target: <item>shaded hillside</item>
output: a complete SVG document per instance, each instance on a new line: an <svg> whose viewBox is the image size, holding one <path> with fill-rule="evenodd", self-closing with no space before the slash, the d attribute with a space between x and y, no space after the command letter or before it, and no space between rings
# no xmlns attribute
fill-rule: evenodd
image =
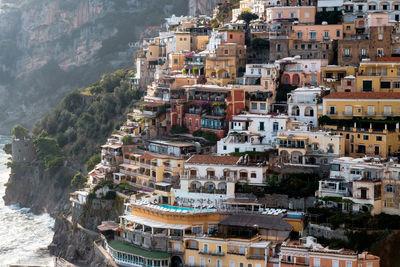
<svg viewBox="0 0 400 267"><path fill-rule="evenodd" d="M19 123L29 128L37 120L59 103L62 97L75 88L87 86L100 78L102 73L109 72L119 68L131 68L133 60L134 50L132 46L148 26L160 25L164 22L164 18L173 14L179 15L186 14L188 5L187 0L89 0L6 0L3 4L0 14L0 96L0 132L7 133L14 124Z"/></svg>

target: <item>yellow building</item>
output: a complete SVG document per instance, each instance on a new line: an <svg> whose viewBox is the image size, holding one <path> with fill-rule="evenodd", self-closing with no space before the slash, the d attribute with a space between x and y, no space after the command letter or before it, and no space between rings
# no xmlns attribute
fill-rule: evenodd
<svg viewBox="0 0 400 267"><path fill-rule="evenodd" d="M289 130L280 132L278 139L278 152L283 163L318 165L331 163L332 159L343 156L345 152L344 146L345 144L343 136L333 134L327 131L309 131L308 129L300 130Z"/></svg>
<svg viewBox="0 0 400 267"><path fill-rule="evenodd" d="M382 58L381 60L372 62L370 61L361 62L358 71L356 79L357 87L357 92L367 92L371 91L378 92L400 92L400 63L399 59L393 58Z"/></svg>
<svg viewBox="0 0 400 267"><path fill-rule="evenodd" d="M170 71L182 71L185 65L185 53L179 52L175 52L177 53L170 53L169 56L169 65Z"/></svg>
<svg viewBox="0 0 400 267"><path fill-rule="evenodd" d="M176 42L175 52L180 52L184 51L191 52L192 46L191 34L188 32L175 32Z"/></svg>
<svg viewBox="0 0 400 267"><path fill-rule="evenodd" d="M177 157L147 152L143 153L143 151L139 152L137 150L133 152L128 151L123 153L123 164L120 165L120 172L126 175L126 182L134 186L141 186L165 192L164 188L168 185L161 183L166 181L170 182L177 178L179 174L184 168L184 160ZM171 198L170 194L161 194L165 197ZM168 199L165 203L169 203ZM160 185L157 188L156 185Z"/></svg>
<svg viewBox="0 0 400 267"><path fill-rule="evenodd" d="M385 119L389 117L393 117L400 116L400 92L338 92L327 95L323 99L323 114L333 119L351 119L354 117L358 117L376 119Z"/></svg>
<svg viewBox="0 0 400 267"><path fill-rule="evenodd" d="M351 66L341 66L329 65L325 67L321 67L322 83L322 85L326 87L331 88L331 90L335 92L342 91L342 89L341 82L343 78L350 76L355 76L356 74L356 68Z"/></svg>
<svg viewBox="0 0 400 267"><path fill-rule="evenodd" d="M231 84L235 83L240 68L245 68L246 53L246 49L244 45L240 45L232 43L226 43L228 44L219 45L215 53L210 55L206 59L206 77L208 82L221 86L226 86L227 84Z"/></svg>
<svg viewBox="0 0 400 267"><path fill-rule="evenodd" d="M341 135L345 138L345 155L352 157L362 157L369 156L373 157L386 158L393 155L400 150L400 136L398 126L395 130L386 130L388 129L380 130L372 129L372 127L368 129L353 127L349 128L347 127L337 128L337 126L327 126L334 130L335 133Z"/></svg>
<svg viewBox="0 0 400 267"><path fill-rule="evenodd" d="M207 46L207 45L209 41L210 36L208 35L195 35L194 37L193 35L192 50L193 51L198 52L206 50Z"/></svg>

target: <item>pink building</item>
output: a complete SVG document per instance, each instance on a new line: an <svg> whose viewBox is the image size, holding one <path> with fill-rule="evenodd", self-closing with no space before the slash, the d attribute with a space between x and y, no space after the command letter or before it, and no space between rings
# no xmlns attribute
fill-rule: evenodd
<svg viewBox="0 0 400 267"><path fill-rule="evenodd" d="M318 41L320 42L326 40L339 40L343 38L343 26L340 24L328 24L324 25L292 25L292 33L291 37L294 39L306 41Z"/></svg>
<svg viewBox="0 0 400 267"><path fill-rule="evenodd" d="M389 23L389 13L369 13L367 19L367 26L370 27L384 26L388 26L392 25Z"/></svg>
<svg viewBox="0 0 400 267"><path fill-rule="evenodd" d="M281 83L294 86L317 85L321 83L321 67L324 67L328 65L328 59L301 59L297 57L292 58L285 58L275 62L280 64L280 68L283 72L281 76Z"/></svg>
<svg viewBox="0 0 400 267"><path fill-rule="evenodd" d="M297 20L300 22L298 23L314 24L315 21L316 7L312 6L281 6L275 7L267 8L266 12L267 16L266 22L271 23L275 21L292 19L293 20Z"/></svg>

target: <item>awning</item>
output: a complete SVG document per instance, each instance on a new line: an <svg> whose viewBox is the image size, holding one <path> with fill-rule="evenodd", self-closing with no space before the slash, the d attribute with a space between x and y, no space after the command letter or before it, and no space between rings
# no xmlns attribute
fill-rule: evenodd
<svg viewBox="0 0 400 267"><path fill-rule="evenodd" d="M148 226L153 228L168 229L172 229L183 230L191 227L191 225L185 225L169 224L153 220L134 215L126 215L121 217L131 222L133 222L139 224Z"/></svg>
<svg viewBox="0 0 400 267"><path fill-rule="evenodd" d="M125 164L121 164L118 166L122 167L127 168L134 170L136 170L140 168L140 167L135 165L127 164L123 163Z"/></svg>

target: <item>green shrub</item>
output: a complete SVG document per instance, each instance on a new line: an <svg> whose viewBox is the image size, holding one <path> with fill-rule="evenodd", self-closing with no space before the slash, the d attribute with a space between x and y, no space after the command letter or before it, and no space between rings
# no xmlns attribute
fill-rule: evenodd
<svg viewBox="0 0 400 267"><path fill-rule="evenodd" d="M103 198L103 199L110 200L115 200L117 195L115 191L108 191L104 197Z"/></svg>
<svg viewBox="0 0 400 267"><path fill-rule="evenodd" d="M130 135L125 135L122 139L123 144L126 145L130 145L134 144L134 141L132 136Z"/></svg>
<svg viewBox="0 0 400 267"><path fill-rule="evenodd" d="M4 145L3 148L4 152L7 154L11 155L12 153L12 143L8 143Z"/></svg>
<svg viewBox="0 0 400 267"><path fill-rule="evenodd" d="M170 134L178 134L187 133L189 131L187 127L183 126L173 125L170 130Z"/></svg>
<svg viewBox="0 0 400 267"><path fill-rule="evenodd" d="M94 154L87 162L86 166L87 172L89 172L94 169L97 164L100 163L101 159L101 154L97 153L98 154Z"/></svg>
<svg viewBox="0 0 400 267"><path fill-rule="evenodd" d="M86 175L85 177L82 173L79 172L75 174L71 181L71 186L78 188L83 188L88 179Z"/></svg>
<svg viewBox="0 0 400 267"><path fill-rule="evenodd" d="M196 137L202 137L203 135L203 131L201 130L197 130L193 132L192 135Z"/></svg>
<svg viewBox="0 0 400 267"><path fill-rule="evenodd" d="M17 126L14 126L11 132L14 139L21 139L28 138L30 137L29 132L29 131L20 125L15 125Z"/></svg>

